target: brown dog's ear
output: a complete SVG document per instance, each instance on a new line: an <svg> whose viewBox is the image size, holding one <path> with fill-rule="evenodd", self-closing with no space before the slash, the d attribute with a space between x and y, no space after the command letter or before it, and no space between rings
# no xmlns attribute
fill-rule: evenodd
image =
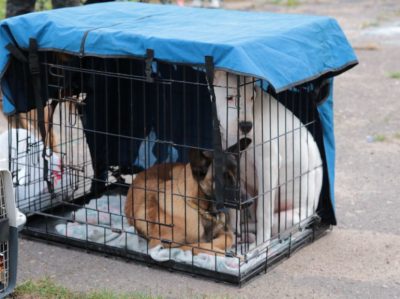
<svg viewBox="0 0 400 299"><path fill-rule="evenodd" d="M196 181L200 181L204 179L208 171L208 169L213 159L213 153L210 151L205 151L195 150L191 149L189 152L189 158L190 164L192 171L193 177L194 177Z"/></svg>
<svg viewBox="0 0 400 299"><path fill-rule="evenodd" d="M211 151L201 151L202 156L207 159L211 162L212 162L213 156L213 152Z"/></svg>

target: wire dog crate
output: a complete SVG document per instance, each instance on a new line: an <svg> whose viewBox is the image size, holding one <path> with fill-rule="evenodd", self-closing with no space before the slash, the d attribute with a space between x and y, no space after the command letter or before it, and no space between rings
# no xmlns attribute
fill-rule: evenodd
<svg viewBox="0 0 400 299"><path fill-rule="evenodd" d="M9 245L8 240L1 240L0 245L0 283L1 289L0 287L0 292L4 292L8 286L9 279L8 275L9 275L8 257ZM7 217L6 202L6 194L5 196L6 190L5 191L6 186L2 175L0 178L0 218L3 222L4 220L8 221Z"/></svg>
<svg viewBox="0 0 400 299"><path fill-rule="evenodd" d="M160 49L146 48L144 55L91 55L90 30L83 37L79 55L47 46L40 49L41 41L31 38L24 48L9 42L7 49L11 56L3 80L7 95L18 114L10 118L9 141L9 159L17 194L17 206L29 216L24 232L37 237L130 258L169 268L235 283L243 283L310 241L336 222L333 203L332 160L327 149L332 132L328 126L332 115L323 109L332 102L332 76L356 64L350 52L347 63L336 70L279 88L264 77L251 72L218 66L218 55L203 55L201 61L176 63L173 59L159 58ZM143 13L153 17L158 5L126 4L104 5L111 9L134 8L143 10L132 19L143 21ZM83 14L92 12L92 7L59 11ZM163 9L180 14L186 10L169 7ZM208 14L202 10L188 9L190 13ZM47 12L50 17L57 12Z"/></svg>
<svg viewBox="0 0 400 299"><path fill-rule="evenodd" d="M25 215L19 213L16 207L12 186L12 178L10 173L8 170L0 169L0 297L3 298L8 295L13 291L16 284L18 249L18 231L25 222L26 220Z"/></svg>

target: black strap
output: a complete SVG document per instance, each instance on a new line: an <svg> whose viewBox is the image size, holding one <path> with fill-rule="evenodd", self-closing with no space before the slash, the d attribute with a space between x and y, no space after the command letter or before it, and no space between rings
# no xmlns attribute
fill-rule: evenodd
<svg viewBox="0 0 400 299"><path fill-rule="evenodd" d="M154 80L152 76L152 65L154 58L154 50L150 49L147 49L146 52L146 56L145 60L146 66L145 65L146 81L153 84Z"/></svg>
<svg viewBox="0 0 400 299"><path fill-rule="evenodd" d="M318 106L322 104L326 101L330 94L331 85L329 79L324 79L320 82L318 79L314 84L314 92L313 90L314 101L316 104Z"/></svg>
<svg viewBox="0 0 400 299"><path fill-rule="evenodd" d="M26 63L28 62L27 58L25 56L18 47L11 43L9 43L6 47L6 48L15 58L21 62Z"/></svg>
<svg viewBox="0 0 400 299"><path fill-rule="evenodd" d="M224 160L225 160L225 156L222 148L222 144L220 128L220 122L218 118L217 110L216 105L216 99L213 82L214 80L214 66L213 57L209 56L205 56L205 60L206 74L210 93L212 102L213 131L213 139L214 157L213 157L215 189L214 191L216 200L216 207L218 211L224 211L224 187L223 174L225 165Z"/></svg>
<svg viewBox="0 0 400 299"><path fill-rule="evenodd" d="M53 193L54 189L51 181L48 176L48 163L46 151L46 131L44 115L44 106L43 102L41 98L41 89L40 68L38 50L37 41L31 38L29 41L29 54L28 59L29 63L29 67L32 79L33 91L35 100L38 119L38 126L39 130L43 143L43 147L42 156L44 165L43 170L43 175L48 187L49 192Z"/></svg>

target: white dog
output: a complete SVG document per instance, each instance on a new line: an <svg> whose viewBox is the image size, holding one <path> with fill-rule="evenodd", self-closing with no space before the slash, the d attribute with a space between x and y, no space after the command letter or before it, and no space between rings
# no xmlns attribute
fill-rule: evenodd
<svg viewBox="0 0 400 299"><path fill-rule="evenodd" d="M257 245L267 244L273 235L295 225L313 215L317 207L322 184L322 160L316 143L308 130L293 113L255 84L250 77L239 76L216 70L214 81L218 115L220 122L223 147L227 148L245 136L253 140L252 145L241 158L241 175L245 180L249 191L258 190L258 198L256 212L256 223ZM236 224L241 222L236 218L231 216ZM240 233L240 228L235 229Z"/></svg>

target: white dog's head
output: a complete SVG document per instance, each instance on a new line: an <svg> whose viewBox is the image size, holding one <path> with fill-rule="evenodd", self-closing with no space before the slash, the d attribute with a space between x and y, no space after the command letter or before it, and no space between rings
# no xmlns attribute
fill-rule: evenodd
<svg viewBox="0 0 400 299"><path fill-rule="evenodd" d="M216 97L217 112L221 127L222 145L225 148L237 143L242 138L248 136L251 138L251 133L253 126L253 114L254 116L253 104L255 97L255 87L253 78L233 74L222 71L216 71L214 78L214 89Z"/></svg>

